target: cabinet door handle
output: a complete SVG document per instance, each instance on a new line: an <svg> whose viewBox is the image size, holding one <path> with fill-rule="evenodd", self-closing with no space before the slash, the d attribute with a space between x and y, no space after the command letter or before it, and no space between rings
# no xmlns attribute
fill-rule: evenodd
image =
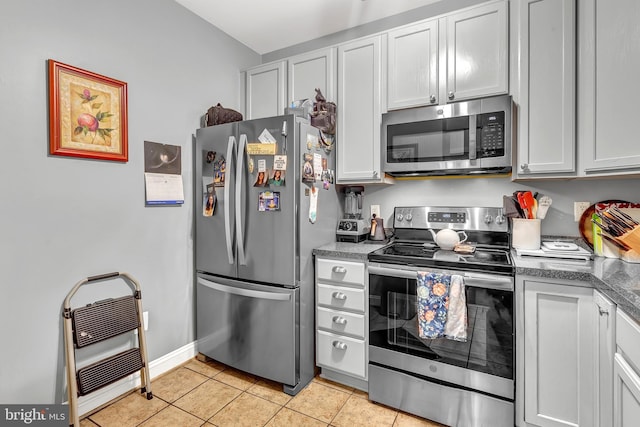
<svg viewBox="0 0 640 427"><path fill-rule="evenodd" d="M455 99L454 98L454 93L453 91L449 91L448 94L448 98L451 100Z"/></svg>
<svg viewBox="0 0 640 427"><path fill-rule="evenodd" d="M332 319L334 323L341 325L346 325L348 320L340 316L334 316Z"/></svg>
<svg viewBox="0 0 640 427"><path fill-rule="evenodd" d="M604 309L600 307L598 307L599 313L600 316L607 315L607 316L609 315L609 311Z"/></svg>
<svg viewBox="0 0 640 427"><path fill-rule="evenodd" d="M348 296L341 292L333 292L332 296L334 299L341 300L346 300Z"/></svg>
<svg viewBox="0 0 640 427"><path fill-rule="evenodd" d="M432 103L436 103L436 96L434 95L430 95L430 102Z"/></svg>
<svg viewBox="0 0 640 427"><path fill-rule="evenodd" d="M347 348L347 344L336 340L332 342L333 347L340 350L346 350Z"/></svg>
<svg viewBox="0 0 640 427"><path fill-rule="evenodd" d="M528 165L527 163L523 163L520 167L522 171L523 170L524 171L528 169Z"/></svg>
<svg viewBox="0 0 640 427"><path fill-rule="evenodd" d="M343 274L347 272L347 270L345 267L341 266L334 266L332 269L333 272L336 273Z"/></svg>

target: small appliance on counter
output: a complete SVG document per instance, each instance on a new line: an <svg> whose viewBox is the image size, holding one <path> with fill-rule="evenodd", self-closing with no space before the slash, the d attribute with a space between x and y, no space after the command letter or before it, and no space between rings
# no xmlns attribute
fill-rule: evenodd
<svg viewBox="0 0 640 427"><path fill-rule="evenodd" d="M364 187L359 186L345 187L344 212L344 217L338 221L336 233L336 240L339 242L345 242L358 243L367 239L367 236L370 232L370 223L362 217L363 195Z"/></svg>
<svg viewBox="0 0 640 427"><path fill-rule="evenodd" d="M387 241L388 237L386 232L384 228L384 223L383 219L379 217L374 213L372 216L370 232L369 236L369 240L376 242Z"/></svg>

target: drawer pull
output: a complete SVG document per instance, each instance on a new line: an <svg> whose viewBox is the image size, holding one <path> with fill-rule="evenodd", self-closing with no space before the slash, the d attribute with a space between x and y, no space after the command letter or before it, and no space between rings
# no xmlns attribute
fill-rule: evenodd
<svg viewBox="0 0 640 427"><path fill-rule="evenodd" d="M339 350L346 350L347 348L347 344L336 340L332 342L333 347Z"/></svg>
<svg viewBox="0 0 640 427"><path fill-rule="evenodd" d="M341 325L346 325L348 320L340 316L334 316L332 319L334 323Z"/></svg>
<svg viewBox="0 0 640 427"><path fill-rule="evenodd" d="M334 266L332 269L333 272L336 273L343 274L347 272L347 270L345 267L341 266Z"/></svg>
<svg viewBox="0 0 640 427"><path fill-rule="evenodd" d="M341 292L333 292L332 295L333 298L339 300L346 300L348 296Z"/></svg>

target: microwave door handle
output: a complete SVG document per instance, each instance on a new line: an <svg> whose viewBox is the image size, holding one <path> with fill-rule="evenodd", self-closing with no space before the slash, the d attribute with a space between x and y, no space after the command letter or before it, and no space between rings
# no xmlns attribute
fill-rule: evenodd
<svg viewBox="0 0 640 427"><path fill-rule="evenodd" d="M477 148L476 133L477 115L470 115L469 118L469 160L477 160Z"/></svg>
<svg viewBox="0 0 640 427"><path fill-rule="evenodd" d="M242 194L247 190L243 188L244 162L247 143L247 138L246 134L241 134L239 144L237 155L236 186L236 230L238 253L238 261L240 265L246 265L246 261L244 243L244 238L243 231L244 225L242 209Z"/></svg>
<svg viewBox="0 0 640 427"><path fill-rule="evenodd" d="M227 252L229 264L234 264L234 257L231 232L232 228L231 221L230 202L229 204L230 196L230 183L226 182L224 186L224 212L225 234ZM236 144L236 140L234 136L230 136L228 141L227 154L227 170L225 173L231 174L232 161Z"/></svg>

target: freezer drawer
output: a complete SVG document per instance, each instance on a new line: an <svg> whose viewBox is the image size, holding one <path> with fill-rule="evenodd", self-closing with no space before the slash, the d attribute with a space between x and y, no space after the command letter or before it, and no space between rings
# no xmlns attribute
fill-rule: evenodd
<svg viewBox="0 0 640 427"><path fill-rule="evenodd" d="M197 343L199 352L218 361L235 368L261 377L292 386L298 382L299 346L296 333L298 322L299 290L251 284L227 279L197 277Z"/></svg>

